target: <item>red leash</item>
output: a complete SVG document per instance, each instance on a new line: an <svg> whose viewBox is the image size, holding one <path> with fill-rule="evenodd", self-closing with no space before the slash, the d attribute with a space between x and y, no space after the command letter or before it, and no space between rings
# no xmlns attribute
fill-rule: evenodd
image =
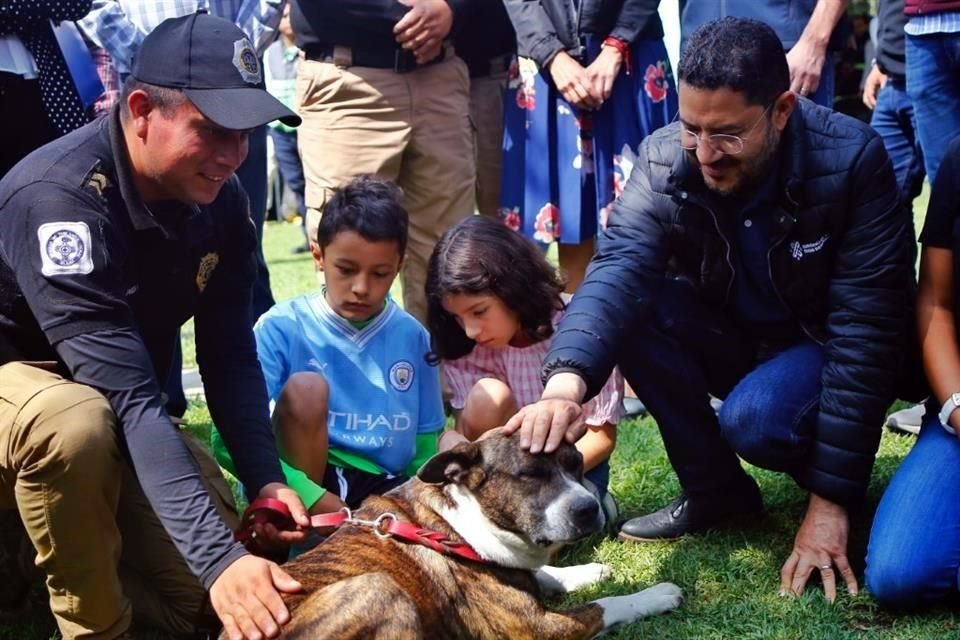
<svg viewBox="0 0 960 640"><path fill-rule="evenodd" d="M337 512L310 516L310 527L314 529L352 525L370 528L380 538L393 537L425 546L444 555L458 556L477 562L485 562L472 547L465 543L450 540L445 534L420 527L413 523L399 520L396 515L388 512L381 514L371 521L355 518L351 510L345 507ZM235 538L248 547L257 545L254 529L255 525L269 523L281 530L294 530L296 525L286 505L279 500L266 498L253 501L245 511ZM256 553L256 548L250 551Z"/></svg>

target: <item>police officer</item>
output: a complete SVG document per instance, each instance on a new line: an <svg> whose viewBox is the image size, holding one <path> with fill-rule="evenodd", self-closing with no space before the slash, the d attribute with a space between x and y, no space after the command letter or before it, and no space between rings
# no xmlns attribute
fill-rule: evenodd
<svg viewBox="0 0 960 640"><path fill-rule="evenodd" d="M301 120L264 90L261 69L252 45L241 30L223 18L196 14L166 21L145 38L119 105L111 114L35 151L6 175L0 189L0 510L17 508L47 579L51 608L64 638L124 636L133 618L175 633L189 633L220 620L231 638L275 636L288 615L278 592L298 590L299 585L273 563L247 554L224 521L235 524L230 495L216 465L174 427L161 402L159 381L166 379L178 326L195 316L197 353L210 410L231 451L248 495L282 499L302 525L308 523L302 503L283 482L248 315L256 242L246 197L233 174L246 155L248 131L275 118L294 126ZM303 534L280 534L270 527L263 535L291 543Z"/></svg>

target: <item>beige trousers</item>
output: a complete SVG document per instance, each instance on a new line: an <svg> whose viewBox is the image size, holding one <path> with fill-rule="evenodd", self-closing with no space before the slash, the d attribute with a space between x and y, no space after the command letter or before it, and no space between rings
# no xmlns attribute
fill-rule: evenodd
<svg viewBox="0 0 960 640"><path fill-rule="evenodd" d="M375 174L395 182L403 189L405 206L409 214L409 241L402 279L405 308L423 322L426 314L424 287L428 259L442 232L474 211L475 164L472 133L469 115L469 76L465 65L459 58L453 57L402 75L393 70L339 65L329 62L301 60L297 79L298 112L304 120L297 133L306 182L307 234L314 243L321 210L331 190L362 174Z"/></svg>
<svg viewBox="0 0 960 640"><path fill-rule="evenodd" d="M65 379L45 369L23 363L0 365L0 509L17 509L36 552L36 564L45 574L52 612L64 638L116 638L134 621L172 633L186 633L216 625L201 584L188 568L152 510L132 470L122 457L116 417L106 399L96 390ZM198 463L215 504L229 526L235 528L238 521L232 495L216 463L195 441L183 434Z"/></svg>
<svg viewBox="0 0 960 640"><path fill-rule="evenodd" d="M499 208L502 162L504 94L508 78L508 71L504 68L489 75L471 78L470 93L470 109L471 119L474 126L474 143L476 158L476 198L477 210L481 215L494 216L498 215Z"/></svg>

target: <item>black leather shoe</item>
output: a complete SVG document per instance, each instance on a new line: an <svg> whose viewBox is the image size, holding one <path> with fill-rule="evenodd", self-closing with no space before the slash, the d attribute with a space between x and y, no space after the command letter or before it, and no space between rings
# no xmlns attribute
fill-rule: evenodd
<svg viewBox="0 0 960 640"><path fill-rule="evenodd" d="M638 542L676 539L686 534L703 532L714 528L735 517L757 513L763 510L762 498L756 484L751 480L749 486L736 492L723 494L722 498L700 498L693 501L684 493L667 506L653 513L628 520L622 526L618 535L621 540Z"/></svg>

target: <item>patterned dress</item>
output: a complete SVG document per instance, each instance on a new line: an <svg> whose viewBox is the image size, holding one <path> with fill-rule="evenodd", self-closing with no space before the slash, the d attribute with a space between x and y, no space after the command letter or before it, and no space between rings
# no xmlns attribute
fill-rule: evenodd
<svg viewBox="0 0 960 640"><path fill-rule="evenodd" d="M505 100L504 158L500 215L506 225L542 243L578 244L593 237L604 227L612 204L622 191L634 162L637 147L644 137L672 120L678 110L677 95L665 48L661 39L637 40L630 47L630 64L622 66L610 97L598 111L581 111L571 106L556 89L548 72L540 70L532 59L522 58L513 66ZM584 36L588 64L598 57L603 37Z"/></svg>

